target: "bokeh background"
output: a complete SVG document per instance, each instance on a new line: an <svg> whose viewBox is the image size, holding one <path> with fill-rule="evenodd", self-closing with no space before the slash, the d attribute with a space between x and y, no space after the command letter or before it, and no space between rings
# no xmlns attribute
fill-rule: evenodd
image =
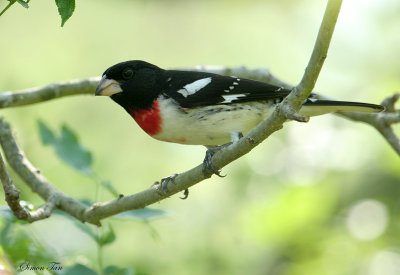
<svg viewBox="0 0 400 275"><path fill-rule="evenodd" d="M329 115L312 119L308 124L290 123L247 155L223 169L224 178L214 177L191 188L189 198L183 201L174 196L153 206L168 213L165 217L147 222L106 220L114 229L118 239L103 250L104 263L134 268L138 274L280 274L284 275L343 274L400 275L400 163L398 157L373 128ZM32 1L28 10L16 4L0 18L0 32L1 36L0 91L12 91L67 80L101 75L106 68L118 62L131 59L142 59L166 68L189 67L202 64L231 66L266 67L282 80L295 84L299 81L307 64L324 10L326 1L311 0L305 1L178 1L87 1L78 1L74 15L62 29L55 4L50 1ZM13 125L17 138L30 160L61 190L77 198L94 199L95 185L90 179L63 164L49 147L42 146L36 125L39 118L55 130L65 123L77 132L81 143L93 153L95 171L100 178L111 181L122 194L131 194L144 189L160 178L189 169L202 161L205 151L202 147L162 143L148 137L121 108L108 99L89 96L74 96L25 107L2 110L1 114ZM400 88L400 2L396 0L346 0L343 5L327 60L315 90L332 98L377 103ZM77 261L89 265L97 261L96 245L67 218L56 216L31 225L22 224L14 229L30 234L37 241L31 245L44 245L66 266ZM41 201L17 180L24 199L40 205ZM101 192L101 200L112 199L108 192Z"/></svg>

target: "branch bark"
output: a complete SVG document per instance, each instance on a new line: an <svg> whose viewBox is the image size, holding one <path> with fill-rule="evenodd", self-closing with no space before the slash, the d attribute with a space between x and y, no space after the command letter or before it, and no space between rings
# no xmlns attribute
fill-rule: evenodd
<svg viewBox="0 0 400 275"><path fill-rule="evenodd" d="M99 225L101 220L124 211L141 208L159 201L184 190L212 176L204 173L203 164L176 176L173 184L168 184L166 192L161 192L159 183L141 192L106 202L100 202L88 207L58 190L28 161L14 139L10 126L4 120L0 120L0 142L8 162L11 166L33 191L41 196L47 203L33 214L19 208L19 193L8 175L4 162L0 162L0 175L9 205L18 217L31 221L49 216L53 208L56 207L68 213L79 220ZM340 8L341 0L329 0L316 42L310 60L303 77L299 84L293 88L292 92L274 111L271 116L261 123L242 139L218 152L213 156L212 164L216 169L220 169L249 152L260 143L276 131L282 128L284 123L288 118L306 122L308 118L301 116L297 113L305 99L309 96L316 82L327 54L328 49ZM36 103L65 96L84 94L93 94L100 78L93 78L85 80L78 80L36 88L14 93L8 92L0 94L0 108L19 106ZM400 155L400 146L399 141L390 126L400 121L400 113L395 109L394 105L399 96L398 94L385 101L387 112L379 114L356 114L344 113L340 115L353 120L368 123L377 129L388 141L396 151ZM286 87L292 87L275 77L266 69L250 70L243 67L233 68L202 66L194 69L204 71L255 79Z"/></svg>
<svg viewBox="0 0 400 275"><path fill-rule="evenodd" d="M394 95L390 96L383 100L381 104L385 107L385 112L374 114L352 113L348 113L338 114L354 121L358 121L366 123L372 126L384 137L395 152L400 156L400 139L396 135L392 127L393 124L400 123L400 110L396 110L395 105L400 97L400 93L395 93Z"/></svg>
<svg viewBox="0 0 400 275"><path fill-rule="evenodd" d="M62 83L55 83L40 87L32 88L17 92L5 91L0 94L0 108L14 107L28 105L43 102L49 100L67 96L87 94L93 94L96 87L99 81L99 77L92 77L92 78L80 80L74 80Z"/></svg>
<svg viewBox="0 0 400 275"><path fill-rule="evenodd" d="M33 221L42 218L48 217L55 206L82 221L82 213L86 210L86 206L77 200L66 195L60 191L43 176L38 169L34 167L17 144L11 130L10 126L4 119L0 119L0 142L8 162L14 170L24 181L30 188L33 192L38 194L43 200L47 202L43 207L32 213L26 213L25 219L28 221ZM5 185L8 191L14 189L12 193L16 194L16 189L13 185L10 180L7 179L8 174L5 169L5 165L0 165L1 174L5 176L1 178L4 187ZM13 200L15 205L19 204L18 196L12 195L8 196L6 191L6 200Z"/></svg>

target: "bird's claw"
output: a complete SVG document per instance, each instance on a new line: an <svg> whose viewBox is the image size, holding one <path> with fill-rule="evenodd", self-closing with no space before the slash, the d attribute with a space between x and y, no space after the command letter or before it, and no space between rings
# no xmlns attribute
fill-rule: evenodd
<svg viewBox="0 0 400 275"><path fill-rule="evenodd" d="M168 184L173 183L174 183L175 179L178 175L179 174L173 174L173 175L163 178L162 178L160 182L156 182L155 187L156 185L156 188L160 193L164 195L167 194L168 190Z"/></svg>
<svg viewBox="0 0 400 275"><path fill-rule="evenodd" d="M178 198L180 198L180 199L184 200L188 198L189 194L189 189L185 189L183 193L183 196Z"/></svg>
<svg viewBox="0 0 400 275"><path fill-rule="evenodd" d="M168 186L170 183L174 183L175 179L178 175L176 173L172 175L161 179L161 182L158 182L158 181L153 185L160 194L163 195L167 194L168 190ZM187 189L185 189L183 193L183 196L179 198L183 200L184 200L188 198L189 194L189 190Z"/></svg>
<svg viewBox="0 0 400 275"><path fill-rule="evenodd" d="M211 148L206 151L206 153L205 157L203 161L203 173L207 175L214 174L220 177L224 177L227 175L221 175L219 170L218 170L213 166L212 162L212 158L215 153L222 148L220 147L214 147L216 148Z"/></svg>

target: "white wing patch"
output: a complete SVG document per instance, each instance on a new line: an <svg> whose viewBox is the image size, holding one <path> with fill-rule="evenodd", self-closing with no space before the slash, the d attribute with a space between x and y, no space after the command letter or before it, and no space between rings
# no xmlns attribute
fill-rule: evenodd
<svg viewBox="0 0 400 275"><path fill-rule="evenodd" d="M224 99L225 100L220 103L229 103L235 100L236 100L241 97L245 97L247 95L243 94L236 94L232 95L222 95L222 96Z"/></svg>
<svg viewBox="0 0 400 275"><path fill-rule="evenodd" d="M189 96L190 95L194 94L206 86L211 82L211 77L206 78L200 79L186 85L181 89L177 91L178 93L182 94L185 98Z"/></svg>

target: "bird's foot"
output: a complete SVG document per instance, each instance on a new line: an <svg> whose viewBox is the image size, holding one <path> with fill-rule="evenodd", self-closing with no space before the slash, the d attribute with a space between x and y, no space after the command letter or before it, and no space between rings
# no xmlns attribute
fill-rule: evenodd
<svg viewBox="0 0 400 275"><path fill-rule="evenodd" d="M231 133L231 142L229 143L213 147L209 147L205 146L209 149L206 152L206 153L205 157L203 161L203 173L208 176L214 174L220 177L224 177L227 175L221 175L219 170L218 170L214 167L212 163L212 159L215 153L224 148L229 146L230 145L240 140L243 136L242 132L236 131Z"/></svg>
<svg viewBox="0 0 400 275"><path fill-rule="evenodd" d="M183 196L178 198L180 198L180 199L184 200L188 198L189 194L189 189L185 189L183 193Z"/></svg>
<svg viewBox="0 0 400 275"><path fill-rule="evenodd" d="M220 177L224 177L227 175L221 175L219 170L218 170L213 166L212 161L214 154L223 148L229 145L231 143L227 144L210 148L206 151L206 153L205 157L203 161L203 173L206 175L210 175L214 174Z"/></svg>
<svg viewBox="0 0 400 275"><path fill-rule="evenodd" d="M161 179L161 183L157 181L153 186L155 186L156 190L162 195L166 195L168 191L168 185L172 183L175 183L175 178L179 175L177 174L176 173L172 175ZM182 199L187 199L189 195L189 190L187 189L185 189L183 193L183 196L179 198Z"/></svg>
<svg viewBox="0 0 400 275"><path fill-rule="evenodd" d="M172 183L174 183L175 179L178 175L179 174L173 174L173 175L163 178L162 178L160 182L156 182L154 185L157 191L158 191L163 195L167 194L168 190L168 185Z"/></svg>

